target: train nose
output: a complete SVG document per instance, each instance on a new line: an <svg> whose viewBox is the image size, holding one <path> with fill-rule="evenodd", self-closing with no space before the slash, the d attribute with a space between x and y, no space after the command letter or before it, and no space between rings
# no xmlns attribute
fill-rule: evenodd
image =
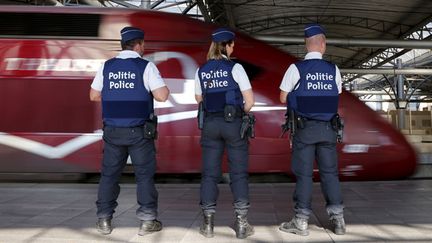
<svg viewBox="0 0 432 243"><path fill-rule="evenodd" d="M377 113L366 106L354 96L348 93L344 93L341 97L343 101L339 110L341 114L345 119L345 130L344 143L339 145L340 153L340 174L342 179L371 180L382 180L406 178L412 175L415 171L417 164L416 152L403 135Z"/></svg>
<svg viewBox="0 0 432 243"><path fill-rule="evenodd" d="M381 130L380 132L374 131L367 131L361 136L363 141L361 143L356 139L347 139L344 144L340 145L340 152L342 155L340 159L340 173L341 177L346 179L354 177L359 180L375 180L398 179L408 177L414 173L417 165L416 153L412 146L407 141L404 136L397 131L390 127L390 129ZM383 124L385 128L389 124Z"/></svg>

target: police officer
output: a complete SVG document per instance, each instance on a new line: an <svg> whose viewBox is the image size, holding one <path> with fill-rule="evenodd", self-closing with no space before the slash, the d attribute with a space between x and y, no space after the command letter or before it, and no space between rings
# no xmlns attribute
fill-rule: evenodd
<svg viewBox="0 0 432 243"><path fill-rule="evenodd" d="M225 148L227 149L230 177L230 185L234 198L233 204L235 211L236 218L234 226L237 238L245 238L254 233L253 227L247 222L247 214L249 206L248 173L248 138L241 138L240 131L243 113L249 112L254 103L252 88L246 72L242 66L230 60L230 56L233 52L235 34L227 28L219 28L212 33L212 42L207 55L207 62L197 70L196 77L195 93L197 102L204 102L205 118L201 137L202 159L202 175L200 193L200 206L203 212L204 219L199 232L206 237L214 237L214 218L218 193L218 183L221 177L221 170L222 158Z"/></svg>
<svg viewBox="0 0 432 243"><path fill-rule="evenodd" d="M102 101L102 114L104 126L104 131L103 135L104 145L101 176L99 184L97 203L97 230L103 234L110 234L112 230L111 220L115 211L120 190L119 179L129 155L134 167L137 186L137 200L139 207L136 212L137 216L141 221L138 235L159 231L163 228L161 222L156 220L158 196L153 179L156 169L155 146L153 138L144 135L143 127L148 121L154 111L153 98L158 101L166 101L169 94L169 91L154 64L142 58L144 51L144 32L140 29L133 27L126 27L121 30L121 42L122 50L116 57L106 61L97 73L91 85L90 94L90 101Z"/></svg>
<svg viewBox="0 0 432 243"><path fill-rule="evenodd" d="M287 109L293 110L299 118L297 130L292 139L292 169L297 181L293 197L295 204L295 215L291 221L282 223L279 228L281 231L303 235L308 235L308 222L311 212L311 207L313 164L316 158L319 169L322 191L325 197L327 211L335 234L345 234L345 224L343 216L343 204L338 173L338 166L336 146L337 131L333 129L330 121L336 115L338 107L338 97L341 92L341 76L337 66L321 59L326 49L326 41L324 29L319 24L310 24L305 26L305 44L308 52L303 60L291 65L286 72L280 86L280 99L282 103L287 103Z"/></svg>

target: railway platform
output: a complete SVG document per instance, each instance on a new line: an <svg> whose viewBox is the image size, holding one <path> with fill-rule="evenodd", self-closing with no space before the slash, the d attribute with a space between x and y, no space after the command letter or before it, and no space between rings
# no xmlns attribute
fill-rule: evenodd
<svg viewBox="0 0 432 243"><path fill-rule="evenodd" d="M314 184L313 214L309 223L310 235L305 237L278 231L278 225L292 217L292 202L291 197L295 183L254 183L250 185L251 207L249 218L250 222L255 228L255 234L245 240L236 239L232 226L234 219L231 203L232 198L228 184L220 184L220 192L215 223L215 237L208 239L198 233L201 217L198 204L199 198L199 184L174 183L170 184L156 184L159 191L159 217L164 227L162 231L144 236L138 236L138 221L135 215L136 205L135 187L133 183L121 184L122 189L119 199L119 205L113 221L114 229L110 235L105 236L98 233L95 228L95 203L98 184L54 183L0 183L0 242L5 243L23 242L34 243L55 243L70 242L76 243L99 242L156 242L160 243L175 242L193 243L204 242L215 242L219 243L234 242L348 242L432 242L432 180L405 180L401 181L343 182L342 187L346 207L345 216L347 227L346 235L336 235L330 231L324 203L319 184Z"/></svg>

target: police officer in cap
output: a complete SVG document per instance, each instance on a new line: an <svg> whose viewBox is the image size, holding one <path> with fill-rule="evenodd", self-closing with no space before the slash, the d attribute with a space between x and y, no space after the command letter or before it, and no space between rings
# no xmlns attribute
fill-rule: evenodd
<svg viewBox="0 0 432 243"><path fill-rule="evenodd" d="M126 27L121 30L121 42L122 50L116 57L106 61L97 73L91 85L90 94L90 101L102 101L102 114L104 126L103 132L104 148L101 175L96 203L97 207L97 230L103 234L110 234L112 230L111 220L115 211L120 190L119 180L129 155L134 167L137 186L137 201L139 206L136 213L141 222L138 235L142 235L162 230L162 224L157 219L158 192L155 187L153 178L156 170L155 148L154 139L144 134L144 126L154 114L153 99L163 102L167 100L169 92L156 66L152 63L142 58L144 51L144 33L141 29L133 27Z"/></svg>
<svg viewBox="0 0 432 243"><path fill-rule="evenodd" d="M228 157L230 178L230 185L234 198L233 204L235 211L236 218L234 226L237 238L245 238L254 233L253 227L247 222L247 215L249 206L248 173L248 138L241 138L240 129L242 122L242 115L250 111L254 103L254 99L251 85L245 70L241 65L230 60L230 56L233 52L235 33L225 28L219 28L212 33L212 42L207 55L207 62L197 70L196 77L195 93L197 102L203 102L206 115L201 136L202 160L202 175L200 193L200 206L203 212L204 219L199 232L206 237L213 237L214 217L216 210L216 203L218 196L218 183L221 178L221 167L224 150L226 148Z"/></svg>
<svg viewBox="0 0 432 243"><path fill-rule="evenodd" d="M341 76L337 66L321 59L326 49L326 39L324 29L319 24L310 24L305 26L305 44L308 52L304 60L290 65L284 76L280 86L280 99L282 103L287 103L287 109L293 110L298 117L299 124L297 130L292 139L292 169L297 181L293 197L295 204L295 215L291 221L282 223L279 228L281 231L303 235L308 235L308 222L311 212L311 208L313 165L315 158L318 165L322 191L325 197L327 211L335 234L345 234L345 224L343 216L343 204L338 173L338 164L336 147L337 133L332 127L331 122L337 113L338 105L338 97L341 92Z"/></svg>

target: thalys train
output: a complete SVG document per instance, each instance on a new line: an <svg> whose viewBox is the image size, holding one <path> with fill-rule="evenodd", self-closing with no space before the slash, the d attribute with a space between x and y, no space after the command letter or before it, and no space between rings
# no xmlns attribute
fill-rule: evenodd
<svg viewBox="0 0 432 243"><path fill-rule="evenodd" d="M156 102L156 110L159 120L157 146L157 173L199 173L201 168L200 131L197 127L197 106L194 96L194 74L197 68L205 62L212 32L217 26L180 15L160 12L127 9L56 7L31 7L1 6L0 16L0 173L96 173L100 171L103 148L101 112L101 104L89 100L89 88L96 71L104 61L117 55L120 50L119 31L125 26L137 26L145 31L145 58L156 64L171 92L169 100L163 103ZM287 136L280 138L286 107L279 102L279 84L287 68L297 58L242 33L237 33L234 60L244 66L251 80L256 101L253 111L256 117L255 138L250 140L250 157L249 168L251 173L286 173L290 176L290 142ZM345 129L343 143L338 144L340 176L342 180L381 180L405 178L412 174L416 167L416 153L405 138L386 121L349 92L345 91L340 96L339 114L345 119ZM226 161L223 168L228 170Z"/></svg>

